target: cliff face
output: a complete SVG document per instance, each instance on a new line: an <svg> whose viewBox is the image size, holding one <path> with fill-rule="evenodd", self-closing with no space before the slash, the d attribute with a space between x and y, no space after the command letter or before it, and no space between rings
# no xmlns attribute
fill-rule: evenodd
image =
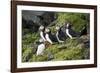
<svg viewBox="0 0 100 73"><path fill-rule="evenodd" d="M33 30L31 31L34 32L38 31L39 26L41 25L48 26L53 20L54 22L54 12L49 12L35 11L29 11L23 10L22 13L22 20L23 30L25 28Z"/></svg>

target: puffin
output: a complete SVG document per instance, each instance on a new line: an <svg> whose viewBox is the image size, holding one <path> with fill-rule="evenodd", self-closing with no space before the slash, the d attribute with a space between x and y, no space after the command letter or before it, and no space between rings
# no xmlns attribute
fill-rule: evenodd
<svg viewBox="0 0 100 73"><path fill-rule="evenodd" d="M57 26L56 29L57 30L56 35L57 39L59 43L63 43L67 38L66 35L62 29L62 27Z"/></svg>
<svg viewBox="0 0 100 73"><path fill-rule="evenodd" d="M46 41L45 37L45 33L44 32L45 28L42 24L39 28L39 33L41 38L45 41Z"/></svg>
<svg viewBox="0 0 100 73"><path fill-rule="evenodd" d="M46 42L47 40L50 44L54 44L54 42L58 42L58 41L55 35L51 33L50 29L46 28L45 31L46 35L45 33Z"/></svg>
<svg viewBox="0 0 100 73"><path fill-rule="evenodd" d="M38 45L36 53L36 56L41 55L43 55L44 54L45 44L43 39L40 39Z"/></svg>
<svg viewBox="0 0 100 73"><path fill-rule="evenodd" d="M72 29L72 25L69 23L67 23L66 26L66 35L71 39L73 39L73 37L79 37L80 35L80 34L76 32Z"/></svg>

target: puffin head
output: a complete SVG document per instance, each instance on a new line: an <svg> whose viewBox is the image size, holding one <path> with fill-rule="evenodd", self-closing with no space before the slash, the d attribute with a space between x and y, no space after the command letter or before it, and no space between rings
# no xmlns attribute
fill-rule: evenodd
<svg viewBox="0 0 100 73"><path fill-rule="evenodd" d="M69 23L67 23L66 26L67 29L71 28L72 25Z"/></svg>
<svg viewBox="0 0 100 73"><path fill-rule="evenodd" d="M42 24L39 28L39 32L40 31L44 30L44 26Z"/></svg>
<svg viewBox="0 0 100 73"><path fill-rule="evenodd" d="M57 32L60 28L59 26L56 26L56 27Z"/></svg>
<svg viewBox="0 0 100 73"><path fill-rule="evenodd" d="M45 31L45 33L49 33L50 31L50 29L46 28Z"/></svg>

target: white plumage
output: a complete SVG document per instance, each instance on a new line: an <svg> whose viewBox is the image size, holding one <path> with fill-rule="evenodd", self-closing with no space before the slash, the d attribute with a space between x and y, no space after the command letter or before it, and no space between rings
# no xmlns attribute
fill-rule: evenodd
<svg viewBox="0 0 100 73"><path fill-rule="evenodd" d="M45 41L46 41L44 31L45 27L41 25L39 28L40 33L40 37Z"/></svg>
<svg viewBox="0 0 100 73"><path fill-rule="evenodd" d="M44 38L44 34L41 30L40 32L40 35L43 40L46 41L45 36Z"/></svg>
<svg viewBox="0 0 100 73"><path fill-rule="evenodd" d="M49 37L49 34L45 34L47 35L45 36L47 41L52 44L53 44L53 43Z"/></svg>
<svg viewBox="0 0 100 73"><path fill-rule="evenodd" d="M46 34L45 37L48 42L52 44L53 44L52 40L50 39L50 35L52 34L49 34L50 30L49 29L45 29Z"/></svg>
<svg viewBox="0 0 100 73"><path fill-rule="evenodd" d="M59 43L63 43L65 41L61 41L58 36L58 31L56 34L57 39Z"/></svg>
<svg viewBox="0 0 100 73"><path fill-rule="evenodd" d="M43 55L44 49L45 49L45 45L44 44L40 44L38 47L36 55Z"/></svg>
<svg viewBox="0 0 100 73"><path fill-rule="evenodd" d="M60 38L63 38L63 33L58 25L56 28L57 31L56 34L57 39L59 43L63 43L65 41L60 40ZM61 37L59 37L60 34Z"/></svg>
<svg viewBox="0 0 100 73"><path fill-rule="evenodd" d="M37 48L36 56L37 55L38 56L39 55L43 55L45 47L45 44L43 43L43 39L40 39L39 41L40 43Z"/></svg>
<svg viewBox="0 0 100 73"><path fill-rule="evenodd" d="M69 29L66 29L66 33L72 40L72 36L69 34Z"/></svg>
<svg viewBox="0 0 100 73"><path fill-rule="evenodd" d="M67 25L66 33L72 40L72 36L69 32L70 29L71 31L70 26L70 24L68 22L67 24L66 27Z"/></svg>

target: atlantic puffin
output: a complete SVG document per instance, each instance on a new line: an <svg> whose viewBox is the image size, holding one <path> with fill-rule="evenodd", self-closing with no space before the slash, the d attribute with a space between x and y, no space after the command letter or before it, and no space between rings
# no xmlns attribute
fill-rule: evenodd
<svg viewBox="0 0 100 73"><path fill-rule="evenodd" d="M66 39L67 38L63 30L61 28L63 27L56 26L56 32L57 30L56 35L57 39L59 43L63 43Z"/></svg>
<svg viewBox="0 0 100 73"><path fill-rule="evenodd" d="M50 44L54 44L54 42L58 42L57 38L56 37L56 36L51 33L50 29L46 28L45 31L46 35L45 33L46 42L47 40Z"/></svg>
<svg viewBox="0 0 100 73"><path fill-rule="evenodd" d="M40 39L38 45L36 53L36 56L41 55L43 55L45 47L45 44L43 39Z"/></svg>
<svg viewBox="0 0 100 73"><path fill-rule="evenodd" d="M73 38L74 37L78 37L80 34L76 32L72 29L72 25L69 23L67 23L66 26L66 32L67 36L71 38L72 40Z"/></svg>
<svg viewBox="0 0 100 73"><path fill-rule="evenodd" d="M45 33L44 32L45 28L42 24L39 28L39 33L41 38L45 41L46 41L45 37Z"/></svg>

